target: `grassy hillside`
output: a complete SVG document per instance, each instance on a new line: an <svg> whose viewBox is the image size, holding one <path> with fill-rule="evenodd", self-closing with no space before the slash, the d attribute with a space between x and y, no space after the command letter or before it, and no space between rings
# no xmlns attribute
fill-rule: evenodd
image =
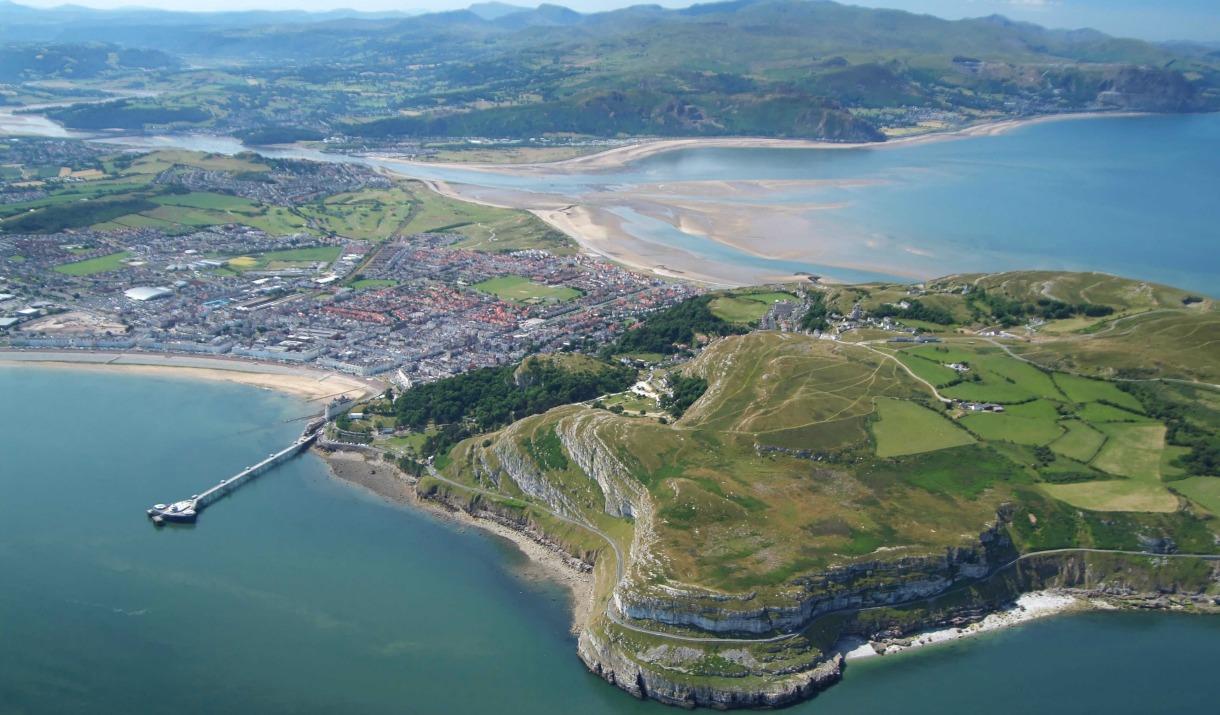
<svg viewBox="0 0 1220 715"><path fill-rule="evenodd" d="M173 150L138 155L101 155L85 168L97 170L98 178L84 182L53 180L59 165L9 164L14 178L47 176L46 196L0 205L0 233L45 233L84 228L111 230L148 227L173 234L190 232L207 226L238 224L260 229L272 235L331 235L377 243L413 233L443 231L464 236L459 247L492 252L537 248L560 254L572 252L572 242L527 212L483 206L439 196L417 181L398 181L388 186L334 194L303 202L252 200L226 192L222 182L266 177L272 171L306 175L315 166L301 162L284 167L248 154L232 156ZM175 170L219 172L216 190L190 190L159 180L163 172Z"/></svg>
<svg viewBox="0 0 1220 715"><path fill-rule="evenodd" d="M1215 310L1172 289L1097 275L1018 273L948 278L923 288L919 298L962 318L940 328L939 343L890 342L893 331L852 330L831 341L800 333L761 331L715 338L694 357L645 378L660 390L698 376L708 387L678 420L641 405L635 392L630 410L611 411L618 397L554 409L458 444L447 456L443 477L454 491L460 483L483 490L481 499L526 504L606 533L626 556L621 582L599 574L599 604L582 635L582 656L651 681L745 693L787 682L786 667L808 673L846 622L815 618L834 603L891 604L968 583L967 591L936 601L947 612L1021 589L1019 581L992 581L989 571L1023 554L1063 548L1198 553L1220 552L1212 455L1220 437L1220 392L1192 377L1154 383L1104 379L1121 368L1078 371L1027 361L1026 353L1103 366L1109 354L1145 361L1149 378L1220 374L1220 354L1211 349ZM1083 325L1075 315L1039 324L1024 336L990 335L989 318L960 289L966 284L1019 303L1037 305L1038 297L1108 306L1110 312ZM1104 331L1127 316L1158 317L1186 327L1162 342L1131 344ZM843 302L869 309L892 303L895 285L831 287L823 296L835 325ZM754 658L737 670L720 665L718 637L798 631L810 628L775 650L760 643L735 646ZM751 301L725 293L703 304L734 317ZM927 618L927 606L893 610L894 618ZM659 657L661 646L688 649L683 656ZM1182 588L1210 588L1182 575ZM973 402L1001 406L975 410Z"/></svg>

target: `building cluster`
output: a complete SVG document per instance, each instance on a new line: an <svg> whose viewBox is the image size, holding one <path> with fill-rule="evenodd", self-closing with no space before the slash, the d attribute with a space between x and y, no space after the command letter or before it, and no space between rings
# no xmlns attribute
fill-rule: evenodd
<svg viewBox="0 0 1220 715"><path fill-rule="evenodd" d="M0 205L40 200L48 195L48 190L62 185L89 180L100 176L102 149L96 145L78 141L15 137L0 141ZM39 167L35 171L27 167Z"/></svg>
<svg viewBox="0 0 1220 715"><path fill-rule="evenodd" d="M532 350L556 350L611 340L629 319L694 295L698 289L632 273L590 256L559 256L535 250L490 254L456 248L460 235L419 234L377 246L358 241L302 235L279 237L235 224L175 236L150 229L0 236L0 252L23 257L7 264L0 282L0 342L15 348L137 350L231 356L319 366L365 376L387 373L400 384L428 381L473 368L516 361ZM496 295L484 282L501 276L553 296L562 286L564 299ZM64 271L74 261L111 258L117 264L99 272Z"/></svg>
<svg viewBox="0 0 1220 715"><path fill-rule="evenodd" d="M154 183L181 188L188 191L204 191L225 193L269 204L291 206L313 201L334 194L369 188L388 188L392 185L389 179L365 167L350 164L279 160L270 160L271 169L265 172L247 173L205 169L183 165L176 165L160 172Z"/></svg>

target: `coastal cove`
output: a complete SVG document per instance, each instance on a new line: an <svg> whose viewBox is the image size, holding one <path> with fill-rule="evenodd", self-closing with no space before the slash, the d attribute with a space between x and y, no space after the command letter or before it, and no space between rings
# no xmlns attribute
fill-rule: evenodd
<svg viewBox="0 0 1220 715"><path fill-rule="evenodd" d="M201 135L113 136L94 138L140 149L176 148L230 154L251 150L266 156L364 164L420 180L446 195L491 205L528 209L591 251L635 268L716 285L752 284L814 273L830 281L919 280L952 273L1022 269L1093 270L1171 284L1212 296L1220 259L1214 249L1220 208L1213 199L1220 191L1220 114L1117 116L988 124L965 132L883 144L842 146L740 140L735 147L723 140L658 142L553 164L483 166L410 162L387 156L344 156L301 147L247 147L234 138ZM49 127L0 111L0 134L51 134Z"/></svg>
<svg viewBox="0 0 1220 715"><path fill-rule="evenodd" d="M588 673L574 655L568 593L554 582L521 576L524 558L515 547L480 530L393 503L333 479L321 458L307 454L259 480L207 514L195 528L154 530L139 511L150 500L186 495L265 453L297 432L294 420L315 409L300 399L246 385L86 369L0 366L0 387L14 406L0 420L7 461L1 476L11 496L0 503L0 565L11 578L0 600L6 647L0 650L0 701L14 711L84 712L140 711L152 693L207 690L207 697L179 703L184 712L364 712L561 713L576 707L591 713L670 712L662 705L637 702ZM1075 711L1086 694L1091 707L1117 713L1200 708L1220 697L1220 688L1202 673L1220 635L1220 620L1206 617L1122 613L1055 617L973 639L851 664L842 683L792 712L865 713L900 707L914 713L970 708L1002 713ZM79 519L47 518L67 494L86 511Z"/></svg>

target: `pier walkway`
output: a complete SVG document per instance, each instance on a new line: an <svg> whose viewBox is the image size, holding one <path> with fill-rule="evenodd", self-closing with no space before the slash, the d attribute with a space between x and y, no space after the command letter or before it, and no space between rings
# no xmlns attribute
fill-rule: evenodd
<svg viewBox="0 0 1220 715"><path fill-rule="evenodd" d="M316 441L324 425L324 420L316 417L306 427L301 436L285 448L207 489L186 499L169 504L157 504L147 510L147 515L155 524L160 525L166 522L176 522L189 523L194 522L199 512L255 478L302 452Z"/></svg>

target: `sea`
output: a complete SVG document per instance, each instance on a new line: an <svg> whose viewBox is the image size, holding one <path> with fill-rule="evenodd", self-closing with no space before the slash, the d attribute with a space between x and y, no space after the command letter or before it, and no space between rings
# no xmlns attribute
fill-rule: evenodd
<svg viewBox="0 0 1220 715"><path fill-rule="evenodd" d="M668 707L635 699L587 672L576 656L566 590L523 575L524 556L506 540L380 498L331 477L323 461L309 452L263 476L206 510L196 525L155 528L143 513L150 504L187 497L273 452L294 438L317 404L251 386L110 371L22 365L0 369L0 621L0 713L372 713L533 715L667 713ZM1220 618L1148 613L1099 613L1056 617L973 639L849 664L844 681L790 713L1083 713L1209 712L1220 702L1220 680L1211 675L1220 646Z"/></svg>
<svg viewBox="0 0 1220 715"><path fill-rule="evenodd" d="M402 170L430 179L559 195L580 203L592 197L623 219L626 230L638 238L721 262L779 274L802 270L846 282L1027 269L1098 271L1164 283L1213 296L1220 294L1220 114L1093 117L1029 123L998 134L851 148L691 148L656 154L613 170L571 174L509 175L451 168L411 166ZM802 215L810 252L825 251L839 260L834 264L770 256L799 250L803 236L756 236L743 248L675 227L671 222L635 214L629 202L615 206L615 195L681 182L734 182L772 182L775 187L757 194L702 195L689 184L677 194L747 208L760 225L780 208L810 206ZM895 274L859 266L899 266Z"/></svg>
<svg viewBox="0 0 1220 715"><path fill-rule="evenodd" d="M1220 292L1220 114L1115 116L1029 123L998 134L909 143L828 149L694 148L656 154L614 169L573 173L546 171L524 174L336 155L301 148L255 148L264 155L359 163L395 170L403 175L505 191L558 197L576 204L593 201L616 217L634 238L741 270L744 276L787 275L802 271L845 282L924 279L953 273L1038 269L1099 271L1168 284L1217 298ZM735 246L713 236L677 228L673 220L638 214L628 194L654 193L658 183L778 182L768 191L704 194L686 184L687 197L746 209L759 226L779 210L800 207L794 227ZM177 135L142 137L108 137L104 140L143 149L178 148L225 153L249 150L233 137ZM0 133L64 135L63 128L48 120L0 110ZM681 212L671 200L668 211Z"/></svg>

